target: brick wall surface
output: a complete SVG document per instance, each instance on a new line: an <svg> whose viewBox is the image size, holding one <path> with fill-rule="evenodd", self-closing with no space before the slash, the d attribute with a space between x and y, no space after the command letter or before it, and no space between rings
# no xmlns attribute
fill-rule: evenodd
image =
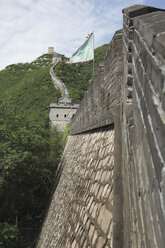
<svg viewBox="0 0 165 248"><path fill-rule="evenodd" d="M165 241L164 233L165 229L165 217L164 212L165 206L163 202L164 195L164 176L163 174L165 162L165 114L163 106L164 98L164 92L163 88L165 85L164 77L165 75L164 70L165 62L164 58L165 50L165 23L165 12L154 8L136 5L123 10L124 19L123 30L124 56L124 79L122 87L121 101L122 105L121 123L122 129L122 166L123 188L123 206L124 228L124 247L156 247L163 248Z"/></svg>
<svg viewBox="0 0 165 248"><path fill-rule="evenodd" d="M111 124L114 122L114 109L120 100L120 90L122 79L123 73L123 69L122 36L122 30L118 30L115 34L112 40L109 45L108 49L106 53L104 63L100 65L98 71L97 71L93 81L90 85L80 105L79 110L76 114L74 119L72 120L70 128L70 134L73 134L85 131L90 130Z"/></svg>
<svg viewBox="0 0 165 248"><path fill-rule="evenodd" d="M112 247L112 234L113 220L112 216L113 202L113 181L114 159L114 130L107 128L106 129L91 133L82 134L69 137L63 158L62 165L63 169L59 184L54 194L47 217L45 221L37 248L56 247L60 248L93 247L97 248L106 247Z"/></svg>

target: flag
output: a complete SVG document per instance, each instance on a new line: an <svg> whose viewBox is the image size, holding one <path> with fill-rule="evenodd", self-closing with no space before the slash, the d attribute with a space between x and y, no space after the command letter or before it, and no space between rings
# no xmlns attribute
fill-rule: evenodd
<svg viewBox="0 0 165 248"><path fill-rule="evenodd" d="M72 113L72 109L71 108L67 114L68 119L72 119L73 115Z"/></svg>
<svg viewBox="0 0 165 248"><path fill-rule="evenodd" d="M67 114L67 118L72 112L72 107Z"/></svg>
<svg viewBox="0 0 165 248"><path fill-rule="evenodd" d="M69 63L76 63L87 62L93 60L94 60L94 33L91 33L88 38L78 50L73 54L69 60L68 64Z"/></svg>

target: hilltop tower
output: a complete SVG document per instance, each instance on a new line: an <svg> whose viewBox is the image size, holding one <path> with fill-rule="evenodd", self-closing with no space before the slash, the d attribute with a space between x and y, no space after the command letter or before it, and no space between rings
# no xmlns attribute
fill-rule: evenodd
<svg viewBox="0 0 165 248"><path fill-rule="evenodd" d="M54 51L54 47L48 47L48 54L54 54L55 52Z"/></svg>

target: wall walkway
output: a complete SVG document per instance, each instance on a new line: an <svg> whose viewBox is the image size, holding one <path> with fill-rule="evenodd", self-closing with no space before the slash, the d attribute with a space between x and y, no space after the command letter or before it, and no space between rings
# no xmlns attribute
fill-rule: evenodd
<svg viewBox="0 0 165 248"><path fill-rule="evenodd" d="M62 97L63 96L65 96L65 95L69 97L69 93L64 83L55 75L54 70L59 61L61 61L61 57L57 56L56 58L56 54L54 58L53 56L53 64L51 68L50 69L50 75L52 79L53 83L56 88L60 89Z"/></svg>

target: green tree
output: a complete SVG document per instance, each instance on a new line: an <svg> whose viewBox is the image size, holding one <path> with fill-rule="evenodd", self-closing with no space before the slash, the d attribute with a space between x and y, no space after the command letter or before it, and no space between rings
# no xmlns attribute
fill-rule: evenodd
<svg viewBox="0 0 165 248"><path fill-rule="evenodd" d="M11 225L7 223L0 223L0 248L17 248L19 244L20 236L19 230L15 225Z"/></svg>
<svg viewBox="0 0 165 248"><path fill-rule="evenodd" d="M63 144L61 136L55 128L52 132L49 123L49 106L52 101L56 101L60 97L60 93L53 85L49 73L49 67L47 64L43 67L45 61L51 61L48 55L48 60L37 59L37 63L13 65L0 72L0 137L1 141L0 146L0 215L1 224L6 223L6 225L2 225L2 229L1 236L5 235L5 230L9 230L9 227L14 227L16 220L16 214L17 212L18 227L20 231L23 228L39 228L40 224L44 217L44 213L46 208L49 195L55 181L54 175L61 156L63 148ZM14 239L12 240L12 247L9 242L5 243L5 248L14 247L14 242L17 244L16 247L26 247L26 237L18 236L19 243Z"/></svg>

